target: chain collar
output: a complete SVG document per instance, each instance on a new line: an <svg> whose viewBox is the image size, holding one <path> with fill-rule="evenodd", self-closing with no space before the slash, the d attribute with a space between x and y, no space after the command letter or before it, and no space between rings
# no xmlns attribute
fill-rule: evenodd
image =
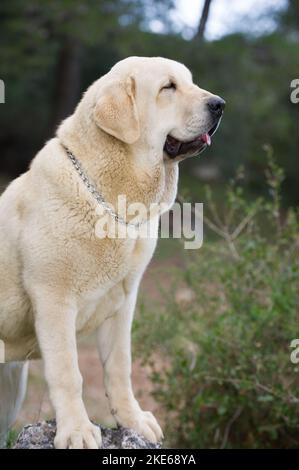
<svg viewBox="0 0 299 470"><path fill-rule="evenodd" d="M140 228L144 223L148 222L148 219L144 219L139 222L134 223L128 222L114 211L109 204L105 201L104 197L100 194L96 187L90 180L84 170L80 162L68 148L64 147L66 151L68 157L79 175L85 186L99 205L103 207L105 210L107 212L114 218L116 222L120 223L129 227Z"/></svg>

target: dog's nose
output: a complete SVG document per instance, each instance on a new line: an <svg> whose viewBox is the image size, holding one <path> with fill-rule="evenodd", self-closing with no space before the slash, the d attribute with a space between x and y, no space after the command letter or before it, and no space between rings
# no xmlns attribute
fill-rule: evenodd
<svg viewBox="0 0 299 470"><path fill-rule="evenodd" d="M215 117L220 117L222 114L225 107L225 102L222 98L218 97L214 97L210 99L207 104L210 111Z"/></svg>

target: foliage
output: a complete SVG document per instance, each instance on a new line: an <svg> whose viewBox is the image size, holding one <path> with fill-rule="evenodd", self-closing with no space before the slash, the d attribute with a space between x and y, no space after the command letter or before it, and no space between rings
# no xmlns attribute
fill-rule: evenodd
<svg viewBox="0 0 299 470"><path fill-rule="evenodd" d="M299 29L298 27L299 23L299 1L297 0L288 0L288 8L284 11L282 12L281 17L281 27L286 31L292 34L296 34L298 39Z"/></svg>
<svg viewBox="0 0 299 470"><path fill-rule="evenodd" d="M11 431L10 429L7 439L7 448L13 448L14 444L15 445L18 435L19 434L17 430L12 429Z"/></svg>
<svg viewBox="0 0 299 470"><path fill-rule="evenodd" d="M185 270L179 270L172 288L164 292L164 307L142 305L134 330L137 353L152 366L152 378L155 384L155 395L166 411L167 419L165 433L172 447L211 448L249 448L294 447L299 445L298 411L299 395L299 368L290 361L290 343L298 334L299 288L299 213L293 210L282 211L280 204L283 173L270 155L266 178L270 196L250 203L244 199L240 178L230 184L226 197L226 211L220 215L211 201L207 206L211 210L213 223L220 231L231 235L238 232L236 237L223 237L218 242L206 242L198 252L187 253ZM177 302L176 293L182 284L194 292L195 300L188 304Z"/></svg>
<svg viewBox="0 0 299 470"><path fill-rule="evenodd" d="M54 93L62 78L58 71L62 47L67 37L71 44L77 42L81 48L77 58L76 77L70 72L60 97L67 99L67 92L78 83L78 94L73 98L76 103L80 95L92 81L108 71L115 62L129 55L154 55L165 56L183 62L192 70L195 82L202 87L221 95L227 100L227 108L224 119L209 151L209 164L217 165L220 169L223 181L231 178L239 164L244 164L247 185L254 191L261 191L264 166L260 157L260 146L270 142L279 158L279 164L285 169L284 197L287 203L298 203L298 156L299 136L297 130L299 106L290 103L290 83L299 73L298 36L293 32L298 30L298 0L289 0L288 7L277 20L277 30L272 35L257 37L234 34L212 42L203 42L183 39L172 22L170 13L174 4L174 0L105 0L71 1L3 0L0 6L1 19L0 38L1 67L0 78L6 82L6 104L0 107L0 140L2 151L0 170L13 176L25 170L30 160L46 139L53 135L53 116L60 117L53 108L59 106ZM163 34L154 34L149 31L153 21L159 21L163 26ZM193 173L198 161L194 159L187 162L182 168L183 172Z"/></svg>

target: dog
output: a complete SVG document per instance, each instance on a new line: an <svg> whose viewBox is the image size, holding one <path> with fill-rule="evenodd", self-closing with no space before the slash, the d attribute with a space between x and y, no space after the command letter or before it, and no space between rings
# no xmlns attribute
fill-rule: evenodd
<svg viewBox="0 0 299 470"><path fill-rule="evenodd" d="M62 122L55 135L34 158L28 171L10 184L0 199L0 338L5 345L5 364L0 365L0 424L3 437L19 409L26 385L27 360L42 357L51 400L55 410L57 425L55 448L98 448L102 445L100 429L89 420L82 398L82 378L79 372L76 339L96 330L98 348L104 371L104 386L112 416L117 424L135 430L152 442L162 441L163 433L153 413L142 410L133 393L131 379L130 333L139 284L156 246L160 213L155 214L150 221L154 226L154 236L114 238L97 236L95 228L99 217L97 210L101 205L108 214L110 223L118 219L117 211L108 211L107 207L117 207L117 197L124 193L128 204L141 203L147 208L154 203L163 204L165 211L173 205L177 191L179 162L206 149L221 120L225 103L223 99L196 86L189 71L183 64L164 58L130 57L119 62L105 75L90 86L72 115Z"/></svg>

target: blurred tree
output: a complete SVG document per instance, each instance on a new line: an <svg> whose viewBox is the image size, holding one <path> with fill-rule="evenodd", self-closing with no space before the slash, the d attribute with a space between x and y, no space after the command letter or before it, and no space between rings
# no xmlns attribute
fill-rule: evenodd
<svg viewBox="0 0 299 470"><path fill-rule="evenodd" d="M205 32L208 19L209 18L210 8L212 0L205 0L202 12L200 19L199 26L196 34L195 37L200 40L203 40Z"/></svg>
<svg viewBox="0 0 299 470"><path fill-rule="evenodd" d="M121 58L118 49L125 46L126 38L137 37L141 29L149 29L151 21L158 19L170 28L168 18L169 9L173 7L175 0L166 0L162 2L155 0L54 0L50 2L46 0L0 0L0 37L1 77L7 85L7 106L1 108L0 123L0 143L5 151L0 163L0 167L13 174L21 173L26 168L29 158L41 145L43 140L53 135L53 131L62 119L72 112L87 81L82 74L82 68L93 69L94 74L89 77L88 83L107 71L114 62ZM118 36L122 36L122 45L116 48L115 41ZM24 120L24 116L30 111L30 119ZM35 133L31 128L33 121ZM16 127L16 120L21 124ZM22 151L18 152L20 146Z"/></svg>
<svg viewBox="0 0 299 470"><path fill-rule="evenodd" d="M90 45L92 43L97 42L106 34L117 35L123 25L130 24L145 25L153 19L167 19L167 11L173 4L173 0L168 0L162 3L156 0L104 0L100 1L94 0L88 0L84 2L80 0L64 0L64 2L59 1L53 16L43 14L47 19L51 18L51 24L47 24L53 39L58 39L59 45L55 75L53 99L53 107L51 120L49 128L51 134L58 123L72 112L78 100L80 88L81 67L80 56L82 52L82 44Z"/></svg>
<svg viewBox="0 0 299 470"><path fill-rule="evenodd" d="M173 0L76 0L26 0L0 0L0 77L6 83L6 105L0 105L0 143L2 151L0 162L0 170L14 176L25 170L31 158L53 131L62 118L71 113L82 92L97 78L107 72L114 63L130 55L163 56L183 62L192 70L195 82L202 87L224 96L228 104L224 119L210 149L200 159L191 159L182 165L182 174L190 172L192 180L188 180L189 187L200 188L194 176L200 166L209 165L216 167L223 181L227 180L240 164L244 164L248 185L255 190L260 190L264 163L262 146L270 142L280 163L286 171L285 193L290 201L298 202L299 166L298 158L299 136L297 130L299 106L290 103L290 82L298 76L299 64L297 26L298 0L289 0L279 19L277 31L271 34L257 37L243 34L230 35L216 41L193 41L184 40L174 29L169 12L174 4ZM164 34L155 34L150 31L157 20Z"/></svg>
<svg viewBox="0 0 299 470"><path fill-rule="evenodd" d="M281 25L283 29L284 30L288 32L295 33L297 36L297 40L299 36L299 0L287 0L287 5L286 9L282 11L280 15Z"/></svg>

